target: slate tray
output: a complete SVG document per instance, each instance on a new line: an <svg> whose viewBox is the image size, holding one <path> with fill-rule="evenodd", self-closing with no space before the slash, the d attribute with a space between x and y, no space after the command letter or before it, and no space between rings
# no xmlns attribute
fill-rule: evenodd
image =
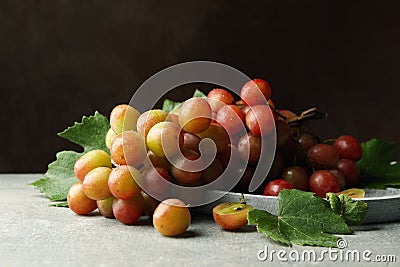
<svg viewBox="0 0 400 267"><path fill-rule="evenodd" d="M366 202L368 205L368 211L364 223L379 223L400 221L400 189L389 188L385 190L365 189L366 194L364 198L354 199ZM266 210L271 213L277 215L278 203L277 197L246 194L244 195L245 199L248 204L253 206L253 208ZM210 204L200 207L195 208L195 211L206 214L212 214L212 208L218 204L224 202L239 202L241 194L239 193L233 193L229 192L222 198Z"/></svg>

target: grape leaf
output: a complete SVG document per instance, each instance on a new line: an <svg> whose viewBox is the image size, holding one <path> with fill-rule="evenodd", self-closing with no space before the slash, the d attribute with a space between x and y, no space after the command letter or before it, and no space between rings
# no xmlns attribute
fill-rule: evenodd
<svg viewBox="0 0 400 267"><path fill-rule="evenodd" d="M109 151L105 145L105 137L110 126L107 118L96 111L94 115L89 117L84 116L81 123L77 123L58 134L60 136L69 140L83 147L83 152L79 153L74 151L64 151L56 153L56 160L48 165L48 169L42 178L32 183L30 183L52 201L62 201L66 199L69 188L77 181L74 172L74 165L76 160L82 155L90 150L99 149L103 150L109 153Z"/></svg>
<svg viewBox="0 0 400 267"><path fill-rule="evenodd" d="M308 245L328 247L337 247L337 242L338 238L331 234L351 234L352 230L348 227L343 218L333 212L328 202L310 192L306 192L294 189L292 190L282 190L278 196L279 205L277 217L265 211L253 210L248 213L248 221L257 225L257 229L273 239L284 244L290 245L293 243L299 245Z"/></svg>
<svg viewBox="0 0 400 267"><path fill-rule="evenodd" d="M357 162L357 165L360 169L360 173L361 177L360 182L363 187L379 189L384 189L387 187L395 187L400 188L400 163L396 161L397 154L399 143L395 143L377 139L372 139L361 144L363 152L363 156L360 161Z"/></svg>
<svg viewBox="0 0 400 267"><path fill-rule="evenodd" d="M360 201L356 201L352 199L346 194L341 194L338 196L333 193L327 193L327 199L329 200L332 210L337 214L343 218L348 225L360 225L363 221L366 215L368 207L367 203Z"/></svg>
<svg viewBox="0 0 400 267"><path fill-rule="evenodd" d="M206 96L203 92L198 89L196 89L193 95L193 97L206 97Z"/></svg>

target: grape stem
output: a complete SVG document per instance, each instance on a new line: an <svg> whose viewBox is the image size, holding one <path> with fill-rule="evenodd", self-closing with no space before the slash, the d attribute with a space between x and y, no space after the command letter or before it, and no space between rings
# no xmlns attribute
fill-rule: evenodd
<svg viewBox="0 0 400 267"><path fill-rule="evenodd" d="M240 198L240 203L242 204L246 204L245 197L244 199L244 195L242 192Z"/></svg>
<svg viewBox="0 0 400 267"><path fill-rule="evenodd" d="M299 125L308 120L317 119L321 119L327 117L327 114L319 111L314 107L303 111L302 111L300 115L292 118L287 119L287 123L292 126L295 125Z"/></svg>

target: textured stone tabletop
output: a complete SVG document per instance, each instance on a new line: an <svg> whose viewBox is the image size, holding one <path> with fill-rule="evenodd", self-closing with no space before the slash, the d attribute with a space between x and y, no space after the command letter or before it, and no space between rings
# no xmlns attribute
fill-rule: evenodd
<svg viewBox="0 0 400 267"><path fill-rule="evenodd" d="M136 225L126 226L115 220L105 218L96 213L90 216L77 216L68 209L50 207L47 200L36 190L27 184L41 177L37 174L0 174L0 266L174 266L256 266L293 265L306 266L324 264L324 266L357 265L400 266L400 222L384 224L370 224L355 228L355 235L344 236L348 247L329 251L325 248L303 247L295 246L288 248L275 243L249 226L244 228L242 232L230 232L221 230L213 221L211 216L192 213L193 220L187 232L182 236L177 238L163 237L152 227L151 222L143 216ZM393 262L378 263L379 259ZM361 261L357 262L357 253Z"/></svg>

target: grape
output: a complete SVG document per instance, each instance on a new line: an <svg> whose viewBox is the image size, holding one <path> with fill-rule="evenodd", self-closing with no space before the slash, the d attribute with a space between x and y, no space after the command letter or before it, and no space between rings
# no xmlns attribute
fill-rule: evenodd
<svg viewBox="0 0 400 267"><path fill-rule="evenodd" d="M229 143L229 136L225 129L220 125L219 124L211 123L208 129L200 133L198 133L198 136L202 139L209 138L213 140L215 144L217 149L217 153L220 153L224 151ZM207 153L207 149L205 149L206 154Z"/></svg>
<svg viewBox="0 0 400 267"><path fill-rule="evenodd" d="M144 161L146 157L147 151L144 139L141 135L134 131L124 131L116 136L116 137L112 143L110 148L111 156L114 162L119 165L128 165L136 167L140 165Z"/></svg>
<svg viewBox="0 0 400 267"><path fill-rule="evenodd" d="M170 170L170 164L167 158L163 157L159 157L150 150L149 150L147 154L148 160L151 161L146 163L146 167L160 167L168 171Z"/></svg>
<svg viewBox="0 0 400 267"><path fill-rule="evenodd" d="M109 176L111 172L111 169L107 167L97 167L91 171L86 175L82 184L82 189L86 196L94 200L103 200L111 197L112 195L108 187L108 182Z"/></svg>
<svg viewBox="0 0 400 267"><path fill-rule="evenodd" d="M224 104L229 105L233 103L234 99L234 98L231 93L224 89L216 88L209 92L207 96L209 104L214 112L217 112Z"/></svg>
<svg viewBox="0 0 400 267"><path fill-rule="evenodd" d="M334 142L334 146L337 150L339 152L340 158L344 158L349 159L355 162L361 159L362 155L362 149L360 145L354 137L346 135L348 136L341 136Z"/></svg>
<svg viewBox="0 0 400 267"><path fill-rule="evenodd" d="M309 187L309 179L308 175L306 171L303 167L297 166L292 166L285 168L282 174L282 178L291 184L297 189L305 191L307 191Z"/></svg>
<svg viewBox="0 0 400 267"><path fill-rule="evenodd" d="M219 159L217 158L215 158L213 162L204 170L202 175L201 180L204 183L202 184L207 184L212 182L219 178L220 176L223 172L224 171L221 163Z"/></svg>
<svg viewBox="0 0 400 267"><path fill-rule="evenodd" d="M120 134L121 132L126 131L132 130L136 131L136 125L138 118L140 114L136 109L130 106L125 104L123 104L116 106L112 111L110 117L110 123L111 127L116 134Z"/></svg>
<svg viewBox="0 0 400 267"><path fill-rule="evenodd" d="M153 217L153 224L157 231L163 235L168 236L176 236L186 231L190 224L191 218L190 212L185 203L178 199L168 199L161 202L154 212Z"/></svg>
<svg viewBox="0 0 400 267"><path fill-rule="evenodd" d="M294 186L286 181L282 179L278 179L272 181L267 184L264 190L264 195L267 196L278 196L279 192L284 189L294 189Z"/></svg>
<svg viewBox="0 0 400 267"><path fill-rule="evenodd" d="M190 133L199 133L204 131L210 126L212 115L212 111L210 106L206 100L202 98L198 97L194 97L185 101L182 105L179 115L179 123L183 130Z"/></svg>
<svg viewBox="0 0 400 267"><path fill-rule="evenodd" d="M109 150L111 147L112 141L114 140L117 135L112 129L113 128L110 128L106 135L105 140L106 146Z"/></svg>
<svg viewBox="0 0 400 267"><path fill-rule="evenodd" d="M190 149L195 151L199 153L200 153L199 148L199 143L201 142L201 138L196 135L189 133L184 133L184 140L183 144L182 149Z"/></svg>
<svg viewBox="0 0 400 267"><path fill-rule="evenodd" d="M251 164L256 164L258 161L260 157L261 151L261 138L251 133L250 133L243 135L240 139L238 143L238 150L242 160Z"/></svg>
<svg viewBox="0 0 400 267"><path fill-rule="evenodd" d="M116 219L124 224L128 225L133 224L139 219L143 212L144 202L144 200L142 194L136 194L134 198L129 199L125 200L119 199L114 199L112 207L114 215Z"/></svg>
<svg viewBox="0 0 400 267"><path fill-rule="evenodd" d="M346 186L346 182L344 176L337 170L330 170L334 175L338 181L340 189L341 190L343 190Z"/></svg>
<svg viewBox="0 0 400 267"><path fill-rule="evenodd" d="M137 121L137 132L143 136L146 139L148 133L151 128L156 124L160 122L165 121L168 115L165 111L157 109L153 110L150 110L145 112L141 115L140 116Z"/></svg>
<svg viewBox="0 0 400 267"><path fill-rule="evenodd" d="M290 127L287 123L278 120L278 121L275 122L277 141L277 147L282 147L288 140L291 136L291 131Z"/></svg>
<svg viewBox="0 0 400 267"><path fill-rule="evenodd" d="M340 188L339 183L337 179L333 173L327 170L319 170L315 172L310 176L309 181L310 190L320 197L324 198L326 197L326 193L330 192L334 193L339 192Z"/></svg>
<svg viewBox="0 0 400 267"><path fill-rule="evenodd" d="M150 150L155 154L160 157L171 157L178 153L183 144L184 139L183 134L180 129L177 125L171 122L160 122L153 126L150 130L147 136L147 145Z"/></svg>
<svg viewBox="0 0 400 267"><path fill-rule="evenodd" d="M165 121L175 123L175 124L179 125L179 118L177 114L175 114L169 113L166 119L165 120Z"/></svg>
<svg viewBox="0 0 400 267"><path fill-rule="evenodd" d="M216 121L223 126L230 135L234 135L238 133L242 130L243 131L245 131L244 119L245 117L243 111L238 106L232 105L225 105L219 109L217 114L216 117Z"/></svg>
<svg viewBox="0 0 400 267"><path fill-rule="evenodd" d="M242 100L248 105L251 106L266 104L269 99L270 99L271 95L271 88L269 84L264 80L260 79L255 79L248 82L242 87L240 95Z"/></svg>
<svg viewBox="0 0 400 267"><path fill-rule="evenodd" d="M271 133L274 129L275 125L274 120L275 122L274 117L271 110L269 106L265 105L257 105L252 107L252 109L247 112L245 119L246 125L250 132L254 134L254 135L261 136L259 135L265 136Z"/></svg>
<svg viewBox="0 0 400 267"><path fill-rule="evenodd" d="M312 135L308 133L305 133L301 134L298 140L298 141L300 145L306 154L307 152L308 154L309 149L313 146L317 144L317 139Z"/></svg>
<svg viewBox="0 0 400 267"><path fill-rule="evenodd" d="M345 183L348 188L354 187L358 185L360 175L360 171L356 164L352 160L343 158L338 161L337 166L338 171L343 175L345 179Z"/></svg>
<svg viewBox="0 0 400 267"><path fill-rule="evenodd" d="M192 184L196 182L200 179L202 175L202 171L191 172L186 170L187 168L188 170L189 161L199 160L200 161L196 161L195 168L197 169L201 169L202 167L202 162L200 158L200 156L197 152L187 149L189 150L183 150L182 153L184 157L177 160L176 159L175 165L177 166L172 165L171 168L171 172L172 174L179 183L184 185L188 185Z"/></svg>
<svg viewBox="0 0 400 267"><path fill-rule="evenodd" d="M144 192L143 191L141 192L144 200L144 211L147 216L152 217L155 210L160 203L159 201L153 198Z"/></svg>
<svg viewBox="0 0 400 267"><path fill-rule="evenodd" d="M78 183L73 184L69 190L67 197L67 201L70 209L77 214L81 215L85 215L88 214L93 211L97 208L96 201L89 198L84 194L82 188L82 183L80 182L76 182Z"/></svg>
<svg viewBox="0 0 400 267"><path fill-rule="evenodd" d="M115 199L114 197L110 197L110 198L102 200L98 200L96 201L98 210L104 217L109 218L115 218L113 212L112 208L113 200Z"/></svg>
<svg viewBox="0 0 400 267"><path fill-rule="evenodd" d="M339 154L336 149L332 146L325 144L318 144L311 147L308 152L308 158L313 166L313 167L318 169L325 168L335 168L337 163L339 159Z"/></svg>
<svg viewBox="0 0 400 267"><path fill-rule="evenodd" d="M155 167L149 167L151 168L147 168L143 171L140 184L142 187L144 189L153 196L156 197L161 198L161 196L165 197L167 193L169 188L169 183L164 182L166 181L170 181L170 178L168 173L169 172L164 169L159 167L153 168Z"/></svg>
<svg viewBox="0 0 400 267"><path fill-rule="evenodd" d="M108 186L113 196L120 199L129 199L133 197L140 192L140 188L137 184L135 180L141 179L141 173L135 168L130 166L124 165L120 165L122 166L118 166L112 170L109 176L108 182Z"/></svg>
<svg viewBox="0 0 400 267"><path fill-rule="evenodd" d="M214 207L212 211L214 220L221 228L228 230L233 230L238 229L242 227L247 224L247 216L249 211L252 210L252 206L243 203L233 202L225 202L227 203L222 203Z"/></svg>
<svg viewBox="0 0 400 267"><path fill-rule="evenodd" d="M91 171L92 170L98 167L106 167L111 168L112 166L110 157L107 153L102 150L92 150L83 155L75 162L74 167L74 171L75 175L78 179L79 180L83 182L85 175Z"/></svg>

